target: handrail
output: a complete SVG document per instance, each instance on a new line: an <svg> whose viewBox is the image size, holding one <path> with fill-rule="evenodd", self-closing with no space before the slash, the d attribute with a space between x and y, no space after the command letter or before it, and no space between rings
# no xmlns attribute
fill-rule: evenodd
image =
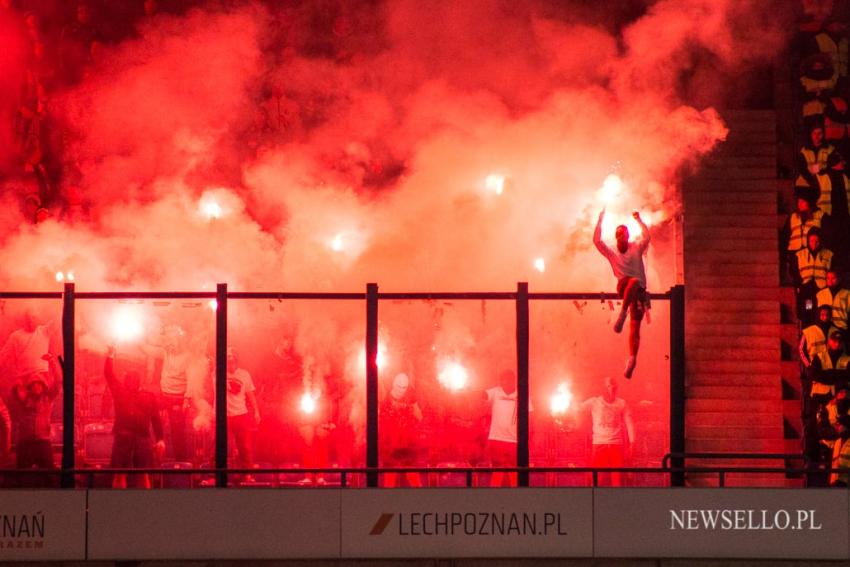
<svg viewBox="0 0 850 567"><path fill-rule="evenodd" d="M711 452L685 452L683 453L666 453L662 459L662 468L669 468L669 460L676 459L724 459L722 458L749 460L768 459L778 459L789 460L796 459L803 460L803 455L796 453L743 453Z"/></svg>
<svg viewBox="0 0 850 567"><path fill-rule="evenodd" d="M725 487L725 477L730 474L782 474L786 475L839 474L850 474L850 468L813 469L802 467L750 467L728 466L693 467L672 467L664 465L660 467L465 467L381 467L305 468L157 468L79 468L67 470L55 469L0 469L0 475L45 476L57 476L87 477L86 484L91 488L95 476L119 474L130 475L150 474L155 475L207 475L211 477L221 474L230 475L296 474L301 475L340 475L340 487L347 487L349 478L354 475L398 473L445 474L463 474L466 478L466 487L474 487L474 475L498 472L509 473L544 474L550 473L563 474L592 474L592 487L598 487L599 474L612 473L661 474L671 476L678 473L705 474L718 474L718 487ZM734 453L715 453L718 455L735 455ZM756 454L741 453L755 458ZM762 454L761 456L782 454Z"/></svg>
<svg viewBox="0 0 850 567"><path fill-rule="evenodd" d="M514 300L518 297L515 291L509 292L379 292L377 296L379 300ZM129 291L113 292L79 291L74 293L77 299L215 299L217 295L215 291ZM276 299L365 300L367 294L360 292L227 292L228 299ZM622 299L618 294L606 292L530 292L527 297L531 300L583 300L618 301ZM0 299L62 299L64 292L38 292L0 291ZM670 300L671 292L649 293L650 298L656 300Z"/></svg>

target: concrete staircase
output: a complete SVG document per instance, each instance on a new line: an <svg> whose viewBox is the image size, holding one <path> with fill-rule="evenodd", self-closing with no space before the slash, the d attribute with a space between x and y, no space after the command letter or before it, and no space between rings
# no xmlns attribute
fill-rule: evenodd
<svg viewBox="0 0 850 567"><path fill-rule="evenodd" d="M777 197L780 184L776 175L777 141L774 111L727 111L721 113L730 128L729 138L705 162L699 172L683 183L685 236L684 243L684 270L686 294L686 452L786 453L783 405L777 218ZM797 482L775 475L729 475L725 484L747 486L785 486ZM689 461L690 465L784 466L782 459ZM717 475L690 475L686 482L691 485L717 485Z"/></svg>

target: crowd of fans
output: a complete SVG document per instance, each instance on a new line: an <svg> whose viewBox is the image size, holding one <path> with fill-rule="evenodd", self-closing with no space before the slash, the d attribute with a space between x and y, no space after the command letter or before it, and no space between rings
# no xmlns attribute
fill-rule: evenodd
<svg viewBox="0 0 850 567"><path fill-rule="evenodd" d="M846 24L836 17L836 6L832 1L803 1L805 17L801 23L795 49L800 58L799 73L799 99L801 103L801 139L794 190L795 209L787 219L781 239L784 250L785 268L796 293L796 312L800 330L799 356L802 364L804 456L810 469L850 465L850 400L847 396L850 376L847 348L850 296L846 276L850 267L850 185L844 156L850 155L850 113L848 109L850 82L848 75L848 30ZM810 476L810 484L845 484L847 475Z"/></svg>

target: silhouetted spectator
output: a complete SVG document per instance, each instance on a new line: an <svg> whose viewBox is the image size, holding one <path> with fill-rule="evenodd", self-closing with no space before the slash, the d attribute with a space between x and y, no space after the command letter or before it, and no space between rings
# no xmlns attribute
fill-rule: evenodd
<svg viewBox="0 0 850 567"><path fill-rule="evenodd" d="M96 38L96 31L92 21L93 16L90 5L86 2L77 2L74 21L66 26L62 31L60 39L61 69L63 80L66 85L76 84L82 77L85 65L89 62L91 45Z"/></svg>

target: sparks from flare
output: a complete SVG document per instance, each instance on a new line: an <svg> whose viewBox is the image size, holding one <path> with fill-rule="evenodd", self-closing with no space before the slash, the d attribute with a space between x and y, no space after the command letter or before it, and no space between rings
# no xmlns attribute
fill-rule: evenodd
<svg viewBox="0 0 850 567"><path fill-rule="evenodd" d="M550 409L553 416L558 417L564 415L571 405L572 395L566 383L562 382L557 387L556 391L552 396L550 402Z"/></svg>
<svg viewBox="0 0 850 567"><path fill-rule="evenodd" d="M466 387L468 380L468 372L460 363L453 361L444 363L443 369L438 373L438 380L443 386L449 390L454 391L462 390Z"/></svg>
<svg viewBox="0 0 850 567"><path fill-rule="evenodd" d="M55 273L55 278L57 282L63 282L65 278L64 273L60 271L59 271Z"/></svg>

